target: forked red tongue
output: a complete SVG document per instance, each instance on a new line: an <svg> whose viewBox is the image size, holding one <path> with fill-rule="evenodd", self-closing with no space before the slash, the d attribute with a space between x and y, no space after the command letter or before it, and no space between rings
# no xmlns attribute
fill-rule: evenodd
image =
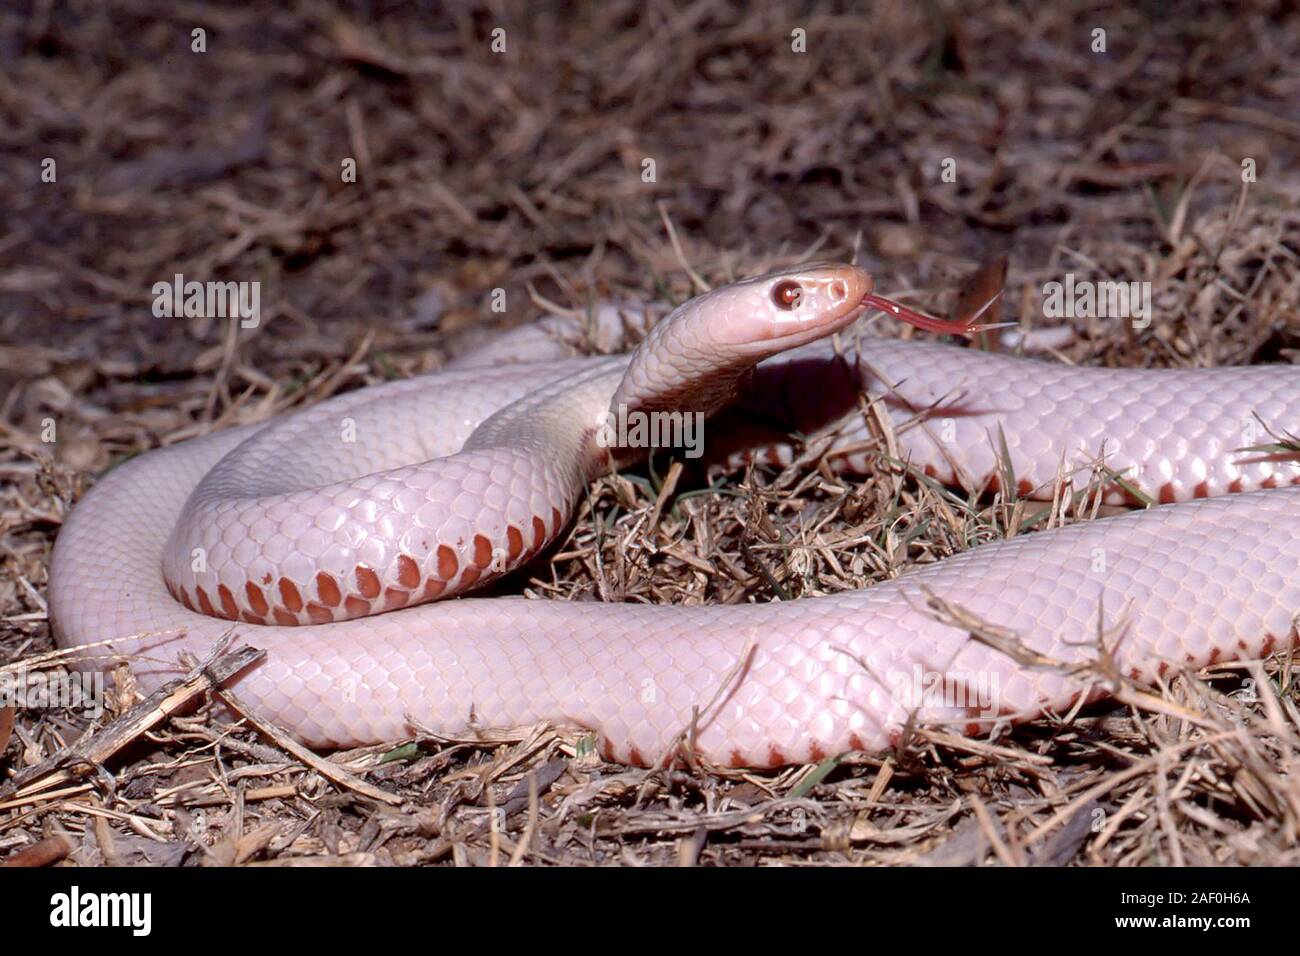
<svg viewBox="0 0 1300 956"><path fill-rule="evenodd" d="M976 324L972 321L982 315L985 309L981 309L968 320L945 320L936 318L912 309L885 297L873 294L869 294L863 298L863 305L883 311L924 330L942 334L969 335L984 331L1014 326L1015 322L1007 323Z"/></svg>

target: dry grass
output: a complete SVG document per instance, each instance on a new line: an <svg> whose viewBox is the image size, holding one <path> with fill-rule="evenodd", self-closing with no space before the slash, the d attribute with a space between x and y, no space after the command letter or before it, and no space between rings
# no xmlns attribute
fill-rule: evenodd
<svg viewBox="0 0 1300 956"><path fill-rule="evenodd" d="M505 287L511 326L538 314L528 291L579 309L598 299L691 295L687 265L709 283L811 254L867 262L884 291L945 312L963 275L994 252L1010 258L1005 315L1041 327L1038 289L1062 275L1152 280L1158 309L1150 329L1082 319L1058 359L1100 365L1206 365L1291 360L1300 327L1300 180L1297 176L1300 26L1279 1L1228 12L1200 3L1168 18L1091 4L882 4L867 18L829 4L745 13L719 0L680 5L609 2L580 21L550 5L470 6L433 14L398 5L377 22L350 6L308 2L269 10L90 0L53 7L33 2L0 12L0 188L9 216L0 235L0 663L51 649L44 598L49 550L67 509L97 472L131 454L196 433L234 408L266 415L375 381L431 370L499 320L484 305L490 288ZM1179 677L1156 694L1036 722L988 741L921 733L899 752L761 774L631 770L599 763L580 736L537 727L494 744L429 738L318 759L210 711L160 720L125 743L68 710L0 711L0 771L29 772L73 740L98 762L72 766L54 789L0 794L0 857L97 863L874 863L1296 863L1299 820L1297 683L1285 660L1250 667L1258 700L1244 698L1241 667ZM1048 523L1023 501L968 497L887 468L863 481L834 478L811 453L790 469L734 473L709 495L685 478L664 494L665 465L597 483L562 548L527 586L547 598L672 602L756 600L850 589L994 538ZM237 334L221 320L152 318L150 286L174 275L262 281L263 325ZM359 158L360 183L339 183L342 157ZM1107 28L1109 54L1088 52L1092 26ZM189 53L189 30L207 29L209 53ZM808 30L808 54L788 51L794 26ZM1241 159L1255 159L1259 181L1242 190ZM58 160L57 184L39 182L44 156ZM507 53L488 51L493 27L507 29ZM938 179L944 157L958 159L956 184ZM656 159L657 182L641 181L643 158ZM41 440L47 418L58 422L58 443Z"/></svg>

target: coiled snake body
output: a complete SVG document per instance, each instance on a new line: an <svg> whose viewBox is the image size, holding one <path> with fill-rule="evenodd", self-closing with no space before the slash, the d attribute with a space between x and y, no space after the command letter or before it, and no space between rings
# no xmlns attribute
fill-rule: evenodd
<svg viewBox="0 0 1300 956"><path fill-rule="evenodd" d="M268 651L267 661L238 680L240 698L314 746L344 746L402 738L412 720L445 732L552 721L592 729L608 758L644 765L684 746L717 765L770 766L895 744L909 721L977 732L1105 693L1105 681L1070 668L1106 655L1111 669L1145 682L1174 669L1266 655L1289 644L1300 597L1299 471L1288 456L1241 449L1256 419L1281 432L1300 431L1300 374L1286 367L1165 370L1084 369L922 343L867 339L847 357L851 389L876 397L896 425L899 456L940 481L980 488L1012 474L1021 494L1050 496L1060 476L1082 484L1097 459L1162 506L990 544L855 592L776 603L694 607L562 602L503 597L445 600L523 564L562 531L587 480L635 455L635 450L602 447L596 425L606 410L715 412L743 388L756 399L831 405L830 348L812 341L851 324L871 290L871 277L853 266L815 264L731 285L691 300L654 328L633 356L566 360L443 373L346 394L298 413L153 451L112 470L73 510L58 539L51 569L50 602L56 637L66 647L110 639L147 688L176 675L179 649L201 655L236 622L238 638ZM1022 650L1065 665L1045 668L983 640L926 604L932 595L1019 640ZM839 463L852 471L869 463L857 452L867 431L853 395Z"/></svg>

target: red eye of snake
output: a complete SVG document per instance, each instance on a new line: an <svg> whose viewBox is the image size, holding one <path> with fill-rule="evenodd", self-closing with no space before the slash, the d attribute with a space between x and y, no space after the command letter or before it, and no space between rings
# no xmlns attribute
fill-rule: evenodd
<svg viewBox="0 0 1300 956"><path fill-rule="evenodd" d="M794 310L798 305L802 295L802 289L798 282L790 281L784 281L779 283L773 288L772 297L775 304L785 310Z"/></svg>

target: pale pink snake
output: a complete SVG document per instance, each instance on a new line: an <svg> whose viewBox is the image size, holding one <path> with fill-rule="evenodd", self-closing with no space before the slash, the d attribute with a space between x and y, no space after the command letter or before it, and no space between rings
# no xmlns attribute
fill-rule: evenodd
<svg viewBox="0 0 1300 956"><path fill-rule="evenodd" d="M525 561L564 527L586 480L610 464L593 437L595 418L611 404L710 411L727 401L750 363L843 327L855 318L871 278L854 267L821 264L728 286L694 299L656 327L632 358L577 359L439 374L350 393L295 414L150 452L111 471L73 511L57 540L50 577L50 609L57 639L67 647L113 638L147 688L177 674L180 649L202 657L232 624L189 607L242 618L237 637L268 652L268 660L237 683L241 700L313 745L354 745L402 738L415 722L446 733L547 721L590 728L611 759L646 764L689 739L697 755L718 765L769 766L891 746L909 720L980 731L1107 691L1056 669L1027 666L935 618L927 592L1017 636L1031 650L1067 664L1092 660L1103 633L1123 674L1146 682L1172 669L1265 655L1289 645L1300 600L1300 474L1290 456L1246 450L1256 416L1279 432L1300 431L1300 374L1288 366L1159 371L1075 368L931 344L866 339L847 349L850 389L881 398L896 427L899 455L942 482L982 487L1001 474L998 449L1004 439L1021 493L1050 494L1059 473L1083 485L1096 458L1166 506L986 545L856 592L767 604L680 607L470 597L401 607L427 597L444 597ZM749 395L787 405L845 400L833 392L829 345L816 343L767 361L746 381ZM840 448L861 445L869 433L851 393ZM959 694L976 683L992 693L976 714ZM943 674L949 694L922 694L915 680ZM851 471L868 466L864 454L842 454L836 461Z"/></svg>

